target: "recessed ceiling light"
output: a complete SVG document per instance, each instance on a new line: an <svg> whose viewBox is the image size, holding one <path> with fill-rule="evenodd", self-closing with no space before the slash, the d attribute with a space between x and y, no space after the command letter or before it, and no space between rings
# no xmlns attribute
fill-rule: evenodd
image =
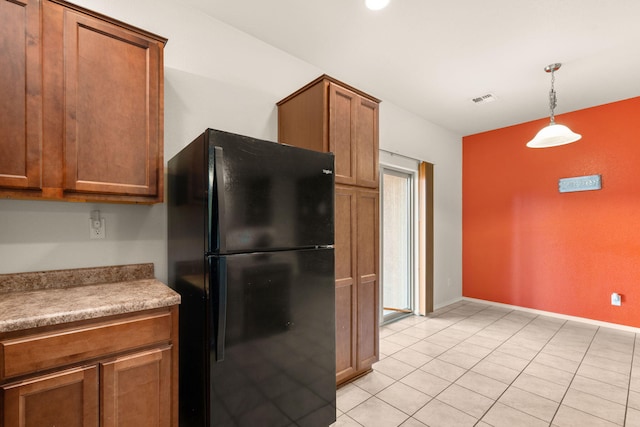
<svg viewBox="0 0 640 427"><path fill-rule="evenodd" d="M370 9L371 10L380 10L384 8L389 4L390 0L365 0L366 7Z"/></svg>

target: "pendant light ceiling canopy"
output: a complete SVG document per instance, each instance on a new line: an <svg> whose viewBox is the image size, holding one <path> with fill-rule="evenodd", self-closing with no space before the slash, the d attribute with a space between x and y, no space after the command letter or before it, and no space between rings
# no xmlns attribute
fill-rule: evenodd
<svg viewBox="0 0 640 427"><path fill-rule="evenodd" d="M551 74L551 89L549 93L550 113L550 124L539 131L533 139L526 144L529 148L544 148L558 146L568 144L577 141L581 139L581 135L573 132L566 126L555 123L554 109L556 106L556 93L554 89L554 85L555 77L554 72L561 67L562 63L554 63L545 67L545 71Z"/></svg>

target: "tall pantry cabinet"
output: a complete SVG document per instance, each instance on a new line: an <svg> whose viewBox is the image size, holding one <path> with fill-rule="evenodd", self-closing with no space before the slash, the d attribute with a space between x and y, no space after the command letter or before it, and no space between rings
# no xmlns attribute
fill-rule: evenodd
<svg viewBox="0 0 640 427"><path fill-rule="evenodd" d="M378 100L331 77L323 75L278 103L278 136L279 142L323 152L333 152L335 156L335 228L336 318L336 379L338 386L371 370L371 366L379 358L378 332L379 310L379 247Z"/></svg>

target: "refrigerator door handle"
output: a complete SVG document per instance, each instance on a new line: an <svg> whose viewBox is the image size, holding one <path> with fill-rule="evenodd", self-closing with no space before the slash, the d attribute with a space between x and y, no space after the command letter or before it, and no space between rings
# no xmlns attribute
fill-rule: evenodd
<svg viewBox="0 0 640 427"><path fill-rule="evenodd" d="M209 174L212 181L209 188L215 191L215 196L213 195L214 191L209 191L209 206L212 206L212 197L216 197L217 218L211 218L212 210L209 208L209 229L212 230L212 226L217 223L219 225L216 229L216 236L217 242L210 242L209 248L216 247L219 253L225 253L226 249L225 224L226 226L225 215L225 189L224 166L224 153L222 148L216 146L214 149L214 172ZM214 237L210 233L210 238ZM214 245L210 244L217 243Z"/></svg>
<svg viewBox="0 0 640 427"><path fill-rule="evenodd" d="M223 258L218 258L217 261L218 265L217 272L218 277L217 280L218 284L214 312L215 320L214 318L215 348L215 358L216 362L224 361L226 327L227 295L227 275L226 260Z"/></svg>

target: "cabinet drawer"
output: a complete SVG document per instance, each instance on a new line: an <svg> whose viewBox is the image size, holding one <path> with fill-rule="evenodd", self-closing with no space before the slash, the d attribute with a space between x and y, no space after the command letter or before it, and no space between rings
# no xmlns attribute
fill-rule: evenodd
<svg viewBox="0 0 640 427"><path fill-rule="evenodd" d="M0 341L0 381L8 378L66 365L77 363L97 357L101 357L116 353L159 343L171 341L171 328L172 324L171 313L167 311L108 321L103 321L77 327L68 327L57 330Z"/></svg>

